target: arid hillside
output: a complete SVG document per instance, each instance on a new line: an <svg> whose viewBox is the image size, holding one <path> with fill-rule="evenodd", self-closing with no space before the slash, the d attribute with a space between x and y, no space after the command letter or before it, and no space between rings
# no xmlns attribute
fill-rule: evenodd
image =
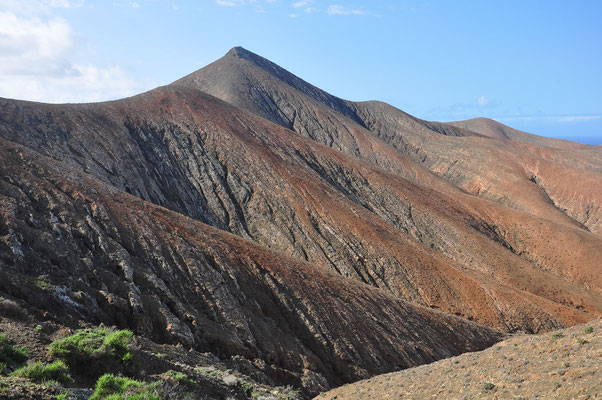
<svg viewBox="0 0 602 400"><path fill-rule="evenodd" d="M602 324L599 320L571 328L539 335L519 335L498 344L484 351L465 354L423 366L383 375L371 379L340 387L314 398L318 400L420 399L435 398L458 399L529 399L533 398L552 399L598 399L602 393Z"/></svg>
<svg viewBox="0 0 602 400"><path fill-rule="evenodd" d="M484 348L515 332L545 332L602 317L602 235L602 148L531 136L487 119L444 124L421 120L382 102L348 102L322 91L267 60L241 48L234 48L218 61L173 83L127 99L101 103L52 105L0 98L0 295L22 307L34 321L50 321L72 328L102 324L130 330L148 340L212 354L222 360L241 358L255 364L272 386L293 385L306 397L342 384Z"/></svg>
<svg viewBox="0 0 602 400"><path fill-rule="evenodd" d="M224 357L242 356L250 360L261 360L265 374L276 381L304 388L309 393L380 372L408 367L491 345L501 337L501 333L457 317L407 302L386 292L278 253L137 198L20 146L2 142L0 149L3 161L0 172L5 178L1 191L3 243L0 291L10 299L21 300L23 309L41 320L50 319L66 325L77 325L78 321L127 328L158 343L178 344Z"/></svg>

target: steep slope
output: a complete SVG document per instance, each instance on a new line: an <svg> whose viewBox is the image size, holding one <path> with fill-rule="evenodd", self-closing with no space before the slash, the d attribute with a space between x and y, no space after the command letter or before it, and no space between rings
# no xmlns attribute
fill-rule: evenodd
<svg viewBox="0 0 602 400"><path fill-rule="evenodd" d="M494 398L498 399L533 398L558 399L598 399L602 390L602 371L599 366L602 355L602 323L599 321L544 335L516 336L482 352L466 354L424 366L384 375L341 387L316 397L321 400L413 399L439 398L454 399L479 399Z"/></svg>
<svg viewBox="0 0 602 400"><path fill-rule="evenodd" d="M158 342L175 343L227 357L241 356L260 365L264 373L276 382L301 386L309 393L380 372L403 368L490 345L501 337L499 333L459 318L408 303L385 292L280 254L142 200L21 146L0 140L1 211L0 220L0 294L22 301L30 313L39 318L48 318L70 325L83 321L129 328ZM46 285L34 285L41 279Z"/></svg>
<svg viewBox="0 0 602 400"><path fill-rule="evenodd" d="M580 224L593 232L600 232L602 228L602 149L579 145L559 145L560 141L548 140L506 128L506 133L522 142L540 144L545 146L521 146L491 141L492 128L481 132L473 125L474 131L448 124L420 120L381 102L351 102L342 100L325 93L263 58L241 48L234 48L220 60L177 81L173 85L195 87L329 146L361 158L407 178L411 175L392 167L382 150L383 141L417 164L412 168L414 177L419 180L425 175L423 170L417 172L416 167L420 165L458 187L473 194L534 215L559 222ZM568 173L578 185L568 185L564 182L554 182L559 170ZM381 139L377 152L370 146L374 141L364 128L368 129ZM543 187L537 184L542 181L547 181ZM498 133L492 136L500 138L502 134ZM551 144L562 149L549 148Z"/></svg>
<svg viewBox="0 0 602 400"><path fill-rule="evenodd" d="M384 171L357 159L333 150L189 88L164 87L128 100L101 104L58 106L6 101L0 130L6 137L68 163L134 195L261 244L387 290L407 300L454 313L500 329L536 331L587 320L602 311L599 276L596 270L600 239L581 230L539 220L466 195L452 198ZM567 242L582 242L573 253L551 245L540 248L542 234Z"/></svg>

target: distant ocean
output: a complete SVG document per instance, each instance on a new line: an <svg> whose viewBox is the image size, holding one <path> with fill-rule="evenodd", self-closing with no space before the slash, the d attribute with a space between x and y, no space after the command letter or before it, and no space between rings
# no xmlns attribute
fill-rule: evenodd
<svg viewBox="0 0 602 400"><path fill-rule="evenodd" d="M589 136L591 137L573 137L566 139L576 142L591 145L602 145L602 137L593 137Z"/></svg>

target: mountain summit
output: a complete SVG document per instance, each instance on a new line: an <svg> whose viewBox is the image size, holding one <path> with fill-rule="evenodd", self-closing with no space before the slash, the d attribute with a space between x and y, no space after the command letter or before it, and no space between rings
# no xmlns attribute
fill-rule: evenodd
<svg viewBox="0 0 602 400"><path fill-rule="evenodd" d="M257 385L294 385L303 397L376 374L402 369L490 346L509 332L543 332L592 320L602 315L602 277L599 270L602 240L602 148L537 137L488 120L445 123L421 120L382 102L351 102L328 94L260 56L236 46L221 59L175 82L130 98L104 103L55 105L0 99L0 278L0 295L27 313L27 321L51 321L56 330L102 324L130 330L153 345L181 346L236 369ZM208 380L220 394L235 390ZM183 368L198 379L209 379L192 368ZM155 359L158 374L166 367Z"/></svg>

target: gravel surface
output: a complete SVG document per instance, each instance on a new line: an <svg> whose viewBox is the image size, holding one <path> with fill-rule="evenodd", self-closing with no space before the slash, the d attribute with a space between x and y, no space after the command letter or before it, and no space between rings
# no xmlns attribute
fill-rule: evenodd
<svg viewBox="0 0 602 400"><path fill-rule="evenodd" d="M335 389L315 397L320 400L349 399L464 399L602 399L602 321L598 321L540 335L522 335L513 337L481 352L468 353L431 364L379 376Z"/></svg>

